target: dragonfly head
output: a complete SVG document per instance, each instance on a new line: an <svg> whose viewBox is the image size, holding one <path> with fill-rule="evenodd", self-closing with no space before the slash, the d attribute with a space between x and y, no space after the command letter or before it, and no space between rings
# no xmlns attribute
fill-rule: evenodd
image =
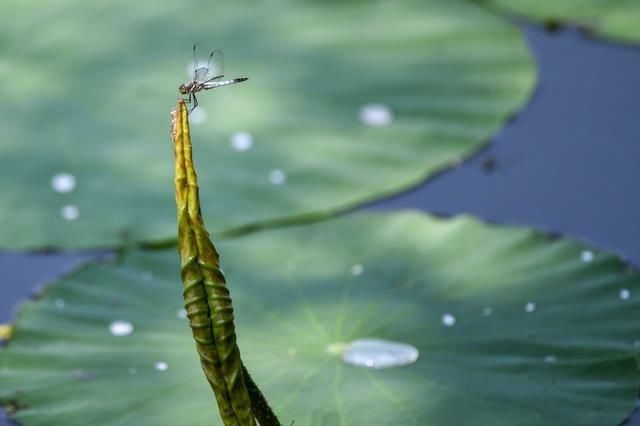
<svg viewBox="0 0 640 426"><path fill-rule="evenodd" d="M185 84L181 84L178 89L179 93L184 94L188 94L189 91L187 85Z"/></svg>

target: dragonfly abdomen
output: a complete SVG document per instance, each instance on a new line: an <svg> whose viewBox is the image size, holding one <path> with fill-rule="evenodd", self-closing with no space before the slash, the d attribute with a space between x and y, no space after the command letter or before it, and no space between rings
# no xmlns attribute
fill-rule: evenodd
<svg viewBox="0 0 640 426"><path fill-rule="evenodd" d="M207 82L203 83L203 89L206 90L212 89L237 83L239 83L247 80L248 79L243 77L241 78L235 78L230 80L220 81L215 81Z"/></svg>

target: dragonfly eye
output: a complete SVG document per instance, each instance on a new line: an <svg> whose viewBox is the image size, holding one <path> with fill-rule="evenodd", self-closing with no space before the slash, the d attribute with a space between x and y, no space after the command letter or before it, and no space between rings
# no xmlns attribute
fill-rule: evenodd
<svg viewBox="0 0 640 426"><path fill-rule="evenodd" d="M178 89L181 94L187 94L187 92L188 92L185 84L183 84L179 86L179 89Z"/></svg>

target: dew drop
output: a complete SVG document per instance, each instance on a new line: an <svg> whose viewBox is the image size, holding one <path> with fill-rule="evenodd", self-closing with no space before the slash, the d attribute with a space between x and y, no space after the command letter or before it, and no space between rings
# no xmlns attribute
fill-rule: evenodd
<svg viewBox="0 0 640 426"><path fill-rule="evenodd" d="M127 336L133 333L135 327L130 322L118 320L112 322L109 326L109 331L111 335L116 336Z"/></svg>
<svg viewBox="0 0 640 426"><path fill-rule="evenodd" d="M280 169L275 169L271 170L268 177L270 182L275 185L279 185L283 184L286 180L287 179L286 175L284 171Z"/></svg>
<svg viewBox="0 0 640 426"><path fill-rule="evenodd" d="M83 381L87 381L92 380L96 378L96 374L88 372L82 369L76 369L72 371L71 372L71 377L76 380Z"/></svg>
<svg viewBox="0 0 640 426"><path fill-rule="evenodd" d="M557 362L557 358L555 355L551 354L550 355L546 355L544 358L544 362L547 363L552 364Z"/></svg>
<svg viewBox="0 0 640 426"><path fill-rule="evenodd" d="M61 213L62 218L68 221L73 221L78 219L79 217L79 208L73 205L65 205L60 211L60 215Z"/></svg>
<svg viewBox="0 0 640 426"><path fill-rule="evenodd" d="M485 307L482 311L482 315L484 316L488 316L492 315L492 311L493 312L491 307Z"/></svg>
<svg viewBox="0 0 640 426"><path fill-rule="evenodd" d="M241 152L249 150L253 145L253 138L251 134L243 131L232 133L231 138L231 146L233 150Z"/></svg>
<svg viewBox="0 0 640 426"><path fill-rule="evenodd" d="M176 311L176 316L181 319L183 319L187 318L187 311L185 308L181 308Z"/></svg>
<svg viewBox="0 0 640 426"><path fill-rule="evenodd" d="M535 311L536 309L536 303L532 302L527 302L525 306L525 311L529 313L531 313Z"/></svg>
<svg viewBox="0 0 640 426"><path fill-rule="evenodd" d="M151 281L153 278L153 273L150 271L143 271L141 274L141 279L145 281Z"/></svg>
<svg viewBox="0 0 640 426"><path fill-rule="evenodd" d="M594 257L594 253L592 251L588 250L583 250L581 253L581 259L582 261L587 263L593 261Z"/></svg>
<svg viewBox="0 0 640 426"><path fill-rule="evenodd" d="M50 184L53 190L59 193L68 193L74 190L76 186L76 180L75 176L69 173L60 173L55 175L51 179Z"/></svg>
<svg viewBox="0 0 640 426"><path fill-rule="evenodd" d="M640 350L640 340L635 340L634 343L634 347L639 350Z"/></svg>
<svg viewBox="0 0 640 426"><path fill-rule="evenodd" d="M129 373L129 374L133 375L137 374L138 371L137 368L133 367L129 367L128 371Z"/></svg>
<svg viewBox="0 0 640 426"><path fill-rule="evenodd" d="M207 114L205 110L200 106L199 107L195 109L190 113L189 118L191 123L194 124L201 124L205 122L207 118Z"/></svg>
<svg viewBox="0 0 640 426"><path fill-rule="evenodd" d="M64 299L60 298L56 298L54 301L54 305L58 308L60 309L64 308L66 304Z"/></svg>
<svg viewBox="0 0 640 426"><path fill-rule="evenodd" d="M297 354L297 350L294 348L290 348L287 350L287 354L291 357L295 356Z"/></svg>
<svg viewBox="0 0 640 426"><path fill-rule="evenodd" d="M357 276L362 275L363 271L364 273L364 268L362 264L354 264L351 268L351 275L353 276Z"/></svg>
<svg viewBox="0 0 640 426"><path fill-rule="evenodd" d="M629 290L627 289L621 289L619 293L619 295L620 299L624 300L628 300L630 298L631 294Z"/></svg>
<svg viewBox="0 0 640 426"><path fill-rule="evenodd" d="M454 315L450 314L446 313L448 314L444 314L441 319L443 325L447 326L448 327L455 325L456 321L456 319Z"/></svg>
<svg viewBox="0 0 640 426"><path fill-rule="evenodd" d="M370 103L372 104L367 104L361 107L359 115L361 122L368 126L375 127L381 127L389 125L393 120L393 114L389 107L385 105L377 103Z"/></svg>
<svg viewBox="0 0 640 426"><path fill-rule="evenodd" d="M356 366L377 369L389 368L407 365L414 363L419 358L419 353L416 348L408 344L380 339L366 338L368 339L357 339L345 346L341 354L341 358L345 363Z"/></svg>
<svg viewBox="0 0 640 426"><path fill-rule="evenodd" d="M162 361L159 361L154 364L154 368L159 371L165 371L168 369L168 365L167 363Z"/></svg>

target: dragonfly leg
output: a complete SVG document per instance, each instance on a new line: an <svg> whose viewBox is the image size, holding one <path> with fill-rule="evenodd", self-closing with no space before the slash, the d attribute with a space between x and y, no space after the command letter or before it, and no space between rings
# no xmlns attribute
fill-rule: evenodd
<svg viewBox="0 0 640 426"><path fill-rule="evenodd" d="M191 99L193 99L193 105L191 109L190 107L189 113L191 113L198 105L197 97L196 97L195 93L190 93L189 98L189 103L191 103Z"/></svg>
<svg viewBox="0 0 640 426"><path fill-rule="evenodd" d="M192 104L192 106L188 111L188 113L190 113L198 106L198 102L196 97L194 93L190 92L187 99L186 98L185 103L190 104Z"/></svg>

